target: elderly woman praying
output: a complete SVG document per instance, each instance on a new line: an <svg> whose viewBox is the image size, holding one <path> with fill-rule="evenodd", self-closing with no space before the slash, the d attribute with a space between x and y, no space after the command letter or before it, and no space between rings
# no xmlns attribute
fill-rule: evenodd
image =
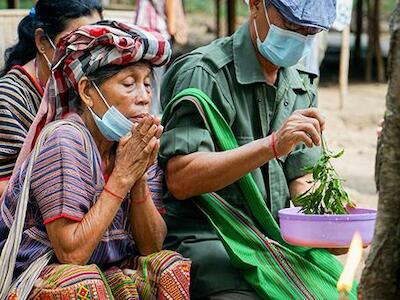
<svg viewBox="0 0 400 300"><path fill-rule="evenodd" d="M102 21L94 25L83 26L62 39L57 46L50 82L36 118L33 123L2 201L0 221L0 269L5 270L0 277L2 295L46 299L76 299L83 296L89 299L188 299L190 262L175 252L160 251L166 234L166 226L162 217L161 188L162 174L155 162L163 129L158 118L150 116L152 67L166 64L171 54L169 43L156 33L138 27L110 21ZM13 229L20 226L20 231Z"/></svg>

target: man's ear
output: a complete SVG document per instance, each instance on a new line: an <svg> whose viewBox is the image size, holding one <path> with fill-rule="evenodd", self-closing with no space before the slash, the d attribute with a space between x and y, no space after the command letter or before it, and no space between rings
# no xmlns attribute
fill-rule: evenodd
<svg viewBox="0 0 400 300"><path fill-rule="evenodd" d="M92 107L93 105L93 89L91 81L85 76L84 76L79 80L78 85L78 92L81 100L86 107Z"/></svg>

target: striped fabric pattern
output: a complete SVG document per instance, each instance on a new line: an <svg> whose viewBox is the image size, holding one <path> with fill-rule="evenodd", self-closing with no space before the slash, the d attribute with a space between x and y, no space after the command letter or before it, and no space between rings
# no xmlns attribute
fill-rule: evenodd
<svg viewBox="0 0 400 300"><path fill-rule="evenodd" d="M28 131L39 108L42 96L42 90L36 82L23 67L17 66L12 69L4 76L0 80L0 180L7 180L11 175L17 158Z"/></svg>
<svg viewBox="0 0 400 300"><path fill-rule="evenodd" d="M184 258L179 254L175 252L167 250L162 251L145 256L137 256L132 258L126 266L120 268L115 267L104 272L104 274L113 292L116 299L132 299L126 296L130 293L138 293L139 297L138 299L180 300L190 299L189 291L190 279L190 270L191 264L190 260Z"/></svg>
<svg viewBox="0 0 400 300"><path fill-rule="evenodd" d="M75 300L94 299L103 300L107 299L124 300L137 300L141 299L152 300L185 300L190 299L189 293L190 275L190 260L183 258L180 254L170 251L164 250L145 257L135 257L131 259L123 266L115 266L105 270L101 270L95 265L91 265L83 266L52 264L46 267L42 272L37 282L36 286L29 295L29 299L58 299Z"/></svg>
<svg viewBox="0 0 400 300"><path fill-rule="evenodd" d="M84 148L84 140L77 130L69 126L61 126L50 135L39 154L34 166L31 179L31 189L22 241L18 254L15 277L33 261L52 248L50 244L44 225L60 218L65 218L79 222L94 204L101 193L105 183L100 155L90 134L77 114L68 114L68 119L75 122L87 132L93 147L92 160L88 158ZM129 194L119 209L110 227L107 229L88 263L108 264L120 261L136 253L134 242L129 232L131 231L129 222L130 212L130 198ZM25 175L29 158L13 177L0 209L0 249L2 249L13 221L17 203ZM159 184L162 180L162 173L157 166L152 166L148 176L148 184L157 209L162 212L163 208L160 195L161 188Z"/></svg>
<svg viewBox="0 0 400 300"><path fill-rule="evenodd" d="M132 279L129 275L124 273L120 268L116 267L112 267L111 269L105 271L105 276L110 287L113 291L113 295L115 299L123 299L136 300L140 300L139 294L136 283L136 280ZM132 270L133 274L137 272Z"/></svg>
<svg viewBox="0 0 400 300"><path fill-rule="evenodd" d="M37 284L38 287L33 289L28 299L48 299L85 300L85 299L102 300L113 299L112 293L110 289L104 281L104 276L99 268L95 265L82 266L70 265L63 265L53 264L44 268L39 279L40 284Z"/></svg>
<svg viewBox="0 0 400 300"><path fill-rule="evenodd" d="M163 181L164 175L163 170L159 167L160 166L156 163L151 166L150 167L147 172L148 180L148 185L151 192L152 198L155 205L161 215L164 215L166 211L162 200L163 194Z"/></svg>
<svg viewBox="0 0 400 300"><path fill-rule="evenodd" d="M70 219L74 221L81 221L86 213L90 208L92 204L92 200L95 193L95 187L92 183L93 179L92 168L89 159L85 154L83 141L81 136L71 127L63 128L61 127L55 131L53 135L48 138L44 148L39 155L35 163L34 170L31 179L31 190L32 195L39 207L44 224L48 223L62 217Z"/></svg>

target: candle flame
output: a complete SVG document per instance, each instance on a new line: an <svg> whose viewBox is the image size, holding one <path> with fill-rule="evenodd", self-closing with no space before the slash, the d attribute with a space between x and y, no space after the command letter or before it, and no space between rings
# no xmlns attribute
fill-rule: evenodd
<svg viewBox="0 0 400 300"><path fill-rule="evenodd" d="M355 232L351 242L346 261L343 271L337 283L337 288L339 292L343 293L343 292L347 293L351 291L353 284L354 279L357 268L361 260L362 254L362 241L361 236L359 232Z"/></svg>

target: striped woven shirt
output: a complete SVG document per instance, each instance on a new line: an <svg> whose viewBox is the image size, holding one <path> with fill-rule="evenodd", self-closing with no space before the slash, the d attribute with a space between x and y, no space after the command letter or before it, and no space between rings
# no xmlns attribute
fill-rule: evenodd
<svg viewBox="0 0 400 300"><path fill-rule="evenodd" d="M16 66L0 79L0 180L8 180L12 173L17 158L28 131L38 110L43 94L41 87L37 84L34 78L21 66Z"/></svg>
<svg viewBox="0 0 400 300"><path fill-rule="evenodd" d="M62 126L56 130L48 137L37 158L32 173L30 195L22 240L17 259L15 277L29 266L31 262L38 258L50 249L51 245L44 225L60 218L66 218L77 222L81 221L95 203L102 192L105 183L101 159L94 140L90 138L93 149L91 160L85 151L83 136L75 129L70 126ZM93 263L101 265L108 265L122 260L137 253L131 233L130 219L130 198L128 194L126 198L119 208L113 221L104 234L100 242L94 251L88 263ZM0 209L0 250L2 249L7 238L14 216L26 172L26 167L30 159L29 157L16 172L11 180L3 202ZM158 210L162 213L161 193L162 171L157 165L153 165L148 171L148 183L153 200ZM78 123L86 130L79 116L71 113L67 118Z"/></svg>

